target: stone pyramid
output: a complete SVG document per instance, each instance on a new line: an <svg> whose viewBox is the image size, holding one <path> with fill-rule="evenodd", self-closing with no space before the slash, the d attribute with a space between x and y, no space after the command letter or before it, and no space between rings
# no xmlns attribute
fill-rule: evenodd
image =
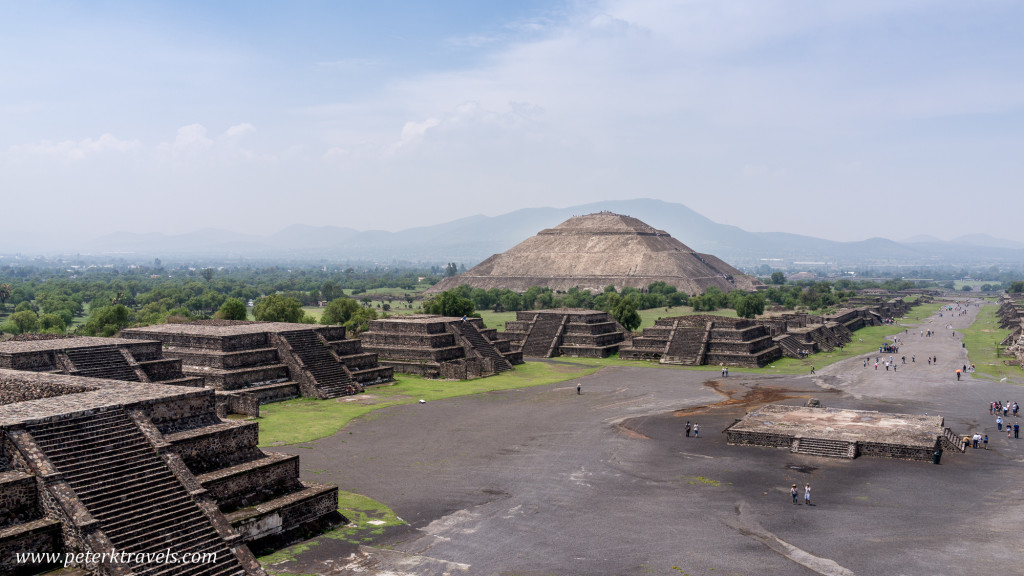
<svg viewBox="0 0 1024 576"><path fill-rule="evenodd" d="M533 286L549 287L558 292L574 287L600 293L609 284L620 290L625 287L643 288L656 281L663 281L690 295L703 293L711 285L727 292L736 289L752 291L764 286L756 279L745 275L715 256L697 253L664 231L656 229L635 218L608 212L572 217L554 228L544 230L503 253L494 255L463 274L444 279L426 292L435 293L453 288L463 284L484 289L499 288L522 292Z"/></svg>

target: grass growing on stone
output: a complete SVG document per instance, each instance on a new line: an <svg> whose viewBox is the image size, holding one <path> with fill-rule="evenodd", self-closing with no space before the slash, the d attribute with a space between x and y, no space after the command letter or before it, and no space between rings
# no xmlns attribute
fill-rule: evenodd
<svg viewBox="0 0 1024 576"><path fill-rule="evenodd" d="M397 373L394 385L378 385L369 387L364 394L328 400L298 399L261 406L260 431L261 446L287 445L311 441L334 434L351 420L386 407L417 402L421 399L431 401L460 396L549 384L563 381L593 373L601 367L535 362L527 362L497 376L464 381L441 381Z"/></svg>
<svg viewBox="0 0 1024 576"><path fill-rule="evenodd" d="M385 504L362 495L339 490L338 495L338 511L348 519L350 523L324 533L321 537L348 541L352 544L366 544L372 542L375 537L382 535L387 527L407 524L400 518ZM296 560L296 556L309 550L320 543L315 538L281 549L257 558L263 566L273 566Z"/></svg>
<svg viewBox="0 0 1024 576"><path fill-rule="evenodd" d="M998 380L1004 378L1019 383L1024 381L1024 372L1011 356L997 356L998 344L1012 331L999 327L999 319L996 314L998 307L993 305L988 305L981 308L973 324L963 332L963 341L968 351L970 362L975 365L976 371L972 377L980 377ZM1003 361L1011 361L1013 365L1006 365Z"/></svg>

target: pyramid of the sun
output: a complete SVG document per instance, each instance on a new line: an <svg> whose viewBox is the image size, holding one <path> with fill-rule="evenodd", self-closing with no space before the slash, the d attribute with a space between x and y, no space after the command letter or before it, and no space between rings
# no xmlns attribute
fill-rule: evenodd
<svg viewBox="0 0 1024 576"><path fill-rule="evenodd" d="M688 294L701 294L712 285L726 292L735 289L752 291L763 285L756 279L745 275L715 256L697 253L664 231L658 230L635 218L608 212L572 217L554 228L544 230L503 253L494 255L465 273L442 280L426 292L436 293L465 284L475 288L489 289L496 288L523 292L534 285L564 291L574 287L600 293L609 284L620 290L625 287L643 288L656 281L663 281Z"/></svg>

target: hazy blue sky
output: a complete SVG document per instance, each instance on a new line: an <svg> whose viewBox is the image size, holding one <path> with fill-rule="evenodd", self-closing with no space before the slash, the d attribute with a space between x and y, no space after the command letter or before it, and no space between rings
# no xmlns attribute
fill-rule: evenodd
<svg viewBox="0 0 1024 576"><path fill-rule="evenodd" d="M531 206L566 206L596 200L651 197L685 204L710 218L753 231L789 231L840 240L932 234L946 239L979 231L1024 242L1024 34L1024 3L1007 1L734 1L480 2L198 2L0 1L0 222L6 232L97 236L116 230L180 233L209 226L268 233L297 222L395 230L480 213L492 215Z"/></svg>

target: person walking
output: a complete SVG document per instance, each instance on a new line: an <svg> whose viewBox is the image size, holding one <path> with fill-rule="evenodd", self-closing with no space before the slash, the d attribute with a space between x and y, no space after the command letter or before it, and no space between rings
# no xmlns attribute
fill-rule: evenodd
<svg viewBox="0 0 1024 576"><path fill-rule="evenodd" d="M989 438L987 434L985 435L984 436L983 441L984 449L988 450L987 449Z"/></svg>
<svg viewBox="0 0 1024 576"><path fill-rule="evenodd" d="M956 371L956 377L958 381L961 379L961 371L962 370L958 369Z"/></svg>
<svg viewBox="0 0 1024 576"><path fill-rule="evenodd" d="M815 369L813 365L810 368L810 374L815 374Z"/></svg>
<svg viewBox="0 0 1024 576"><path fill-rule="evenodd" d="M578 383L576 388L577 390L577 395L581 395L581 383Z"/></svg>
<svg viewBox="0 0 1024 576"><path fill-rule="evenodd" d="M1015 422L1015 423L1013 427L1014 437L1015 439L1019 439L1019 431L1020 427L1019 422Z"/></svg>
<svg viewBox="0 0 1024 576"><path fill-rule="evenodd" d="M699 437L699 425L695 422L693 428L693 433L694 437Z"/></svg>
<svg viewBox="0 0 1024 576"><path fill-rule="evenodd" d="M1003 420L1001 416L997 416L996 422L998 431L1002 431Z"/></svg>
<svg viewBox="0 0 1024 576"><path fill-rule="evenodd" d="M792 503L795 505L799 505L798 496L798 492L797 485L793 484L791 488Z"/></svg>
<svg viewBox="0 0 1024 576"><path fill-rule="evenodd" d="M689 421L687 421L685 427L685 435L686 437L690 437L691 431L691 425Z"/></svg>
<svg viewBox="0 0 1024 576"><path fill-rule="evenodd" d="M806 483L804 489L804 501L806 505L811 505L811 488L809 483Z"/></svg>

